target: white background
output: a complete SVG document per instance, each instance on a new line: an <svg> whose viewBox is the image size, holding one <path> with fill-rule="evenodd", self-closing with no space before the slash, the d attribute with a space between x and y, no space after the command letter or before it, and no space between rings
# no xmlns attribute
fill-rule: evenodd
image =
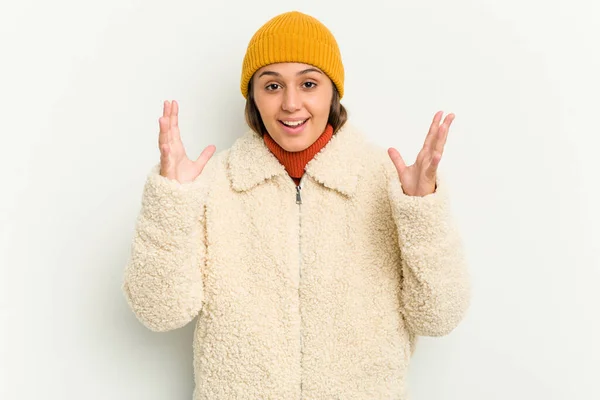
<svg viewBox="0 0 600 400"><path fill-rule="evenodd" d="M45 2L37 0L2 3L0 11L0 171L0 399L191 399L193 386L192 355L193 324L171 333L153 333L141 326L127 307L120 287L146 174L158 160L158 121L165 98L180 101L182 137L192 158L210 143L223 150L245 131L239 81L242 58L250 36L271 17L294 8L317 17L331 29L340 44L347 74L343 104L348 108L351 121L381 145L398 147L407 162L413 162L436 110L456 113L441 166L451 186L454 208L468 251L474 288L472 308L462 324L447 337L420 339L410 368L409 383L414 400L600 399L600 387L594 383L600 372L600 232L598 147L600 5L596 0L542 0L370 1L350 5L348 1L142 1L122 0Z"/></svg>

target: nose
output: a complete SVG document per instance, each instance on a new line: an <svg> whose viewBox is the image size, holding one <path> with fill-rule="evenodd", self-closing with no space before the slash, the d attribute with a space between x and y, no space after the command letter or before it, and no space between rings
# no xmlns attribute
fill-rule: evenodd
<svg viewBox="0 0 600 400"><path fill-rule="evenodd" d="M284 92L282 103L282 109L288 112L292 112L296 111L300 108L301 100L300 95L297 90L293 87L287 87Z"/></svg>

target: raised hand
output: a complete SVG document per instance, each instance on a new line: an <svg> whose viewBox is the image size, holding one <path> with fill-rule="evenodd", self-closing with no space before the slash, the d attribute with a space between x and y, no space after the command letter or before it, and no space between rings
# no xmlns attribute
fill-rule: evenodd
<svg viewBox="0 0 600 400"><path fill-rule="evenodd" d="M179 109L177 101L170 102L165 100L163 110L163 115L159 119L159 127L160 171L160 175L177 181L181 183L186 183L191 182L198 177L211 157L214 153L216 148L213 144L206 147L195 161L190 160L187 155L180 137L180 132L178 124L178 115Z"/></svg>
<svg viewBox="0 0 600 400"><path fill-rule="evenodd" d="M423 146L414 164L410 166L406 166L400 153L394 148L389 148L388 153L396 168L404 193L411 196L424 196L433 193L436 188L436 181L437 171L443 152L450 126L455 117L454 113L448 114L440 126L440 122L443 112L439 110L434 116L433 120Z"/></svg>

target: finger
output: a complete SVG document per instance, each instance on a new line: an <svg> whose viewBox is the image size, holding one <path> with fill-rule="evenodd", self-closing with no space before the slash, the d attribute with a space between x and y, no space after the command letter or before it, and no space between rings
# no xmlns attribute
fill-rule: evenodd
<svg viewBox="0 0 600 400"><path fill-rule="evenodd" d="M170 150L170 145L167 143L160 145L160 161L161 169L162 171L166 171L169 167L169 162L170 156L169 158Z"/></svg>
<svg viewBox="0 0 600 400"><path fill-rule="evenodd" d="M402 157L399 152L395 149L393 148L389 148L388 150L388 154L396 167L398 174L402 173L406 167L406 165Z"/></svg>
<svg viewBox="0 0 600 400"><path fill-rule="evenodd" d="M161 156L166 158L170 152L170 145L167 143L165 143L160 146L161 154Z"/></svg>
<svg viewBox="0 0 600 400"><path fill-rule="evenodd" d="M440 127L438 134L435 141L434 148L436 152L443 153L444 147L446 143L449 131L450 126L455 118L455 115L451 113L445 118L444 122Z"/></svg>
<svg viewBox="0 0 600 400"><path fill-rule="evenodd" d="M170 128L170 116L172 105L168 100L164 102L163 115L163 121L162 121L164 125L161 125L161 131L163 134L163 138L164 142L169 142L171 141Z"/></svg>
<svg viewBox="0 0 600 400"><path fill-rule="evenodd" d="M174 100L172 103L171 118L171 128L170 130L171 140L176 141L181 141L180 132L178 124L178 119L179 107L178 103Z"/></svg>
<svg viewBox="0 0 600 400"><path fill-rule="evenodd" d="M169 144L167 143L166 143L160 146L160 171L161 175L166 176L168 176L168 171L169 171L171 167L170 156L171 149Z"/></svg>
<svg viewBox="0 0 600 400"><path fill-rule="evenodd" d="M168 117L163 116L159 118L159 145L161 145L168 142L169 141L168 134L169 128L169 124Z"/></svg>
<svg viewBox="0 0 600 400"><path fill-rule="evenodd" d="M195 162L200 168L201 173L205 166L216 150L216 147L213 145L208 145L203 151Z"/></svg>
<svg viewBox="0 0 600 400"><path fill-rule="evenodd" d="M166 117L170 117L171 112L172 104L169 100L165 101L165 107L164 116Z"/></svg>
<svg viewBox="0 0 600 400"><path fill-rule="evenodd" d="M177 128L178 126L178 112L179 110L178 103L174 100L172 104L170 116L170 121L172 129L173 128Z"/></svg>
<svg viewBox="0 0 600 400"><path fill-rule="evenodd" d="M170 102L166 100L163 103L163 115L159 119L159 145L169 142L169 133L168 135L169 128L169 124Z"/></svg>
<svg viewBox="0 0 600 400"><path fill-rule="evenodd" d="M430 147L438 131L440 123L441 118L444 112L440 110L435 114L425 139L424 146L422 147Z"/></svg>
<svg viewBox="0 0 600 400"><path fill-rule="evenodd" d="M442 155L441 153L436 151L433 154L429 165L425 171L425 174L428 179L432 180L435 178L437 171L439 165L441 160Z"/></svg>

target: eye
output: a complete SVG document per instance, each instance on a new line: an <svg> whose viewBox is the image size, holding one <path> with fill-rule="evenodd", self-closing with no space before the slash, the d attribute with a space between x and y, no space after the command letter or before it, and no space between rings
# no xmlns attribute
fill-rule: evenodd
<svg viewBox="0 0 600 400"><path fill-rule="evenodd" d="M271 91L276 90L279 85L275 83L272 83L268 85L265 88L266 90Z"/></svg>
<svg viewBox="0 0 600 400"><path fill-rule="evenodd" d="M303 84L305 88L310 89L311 89L317 86L318 85L314 82L308 81Z"/></svg>

